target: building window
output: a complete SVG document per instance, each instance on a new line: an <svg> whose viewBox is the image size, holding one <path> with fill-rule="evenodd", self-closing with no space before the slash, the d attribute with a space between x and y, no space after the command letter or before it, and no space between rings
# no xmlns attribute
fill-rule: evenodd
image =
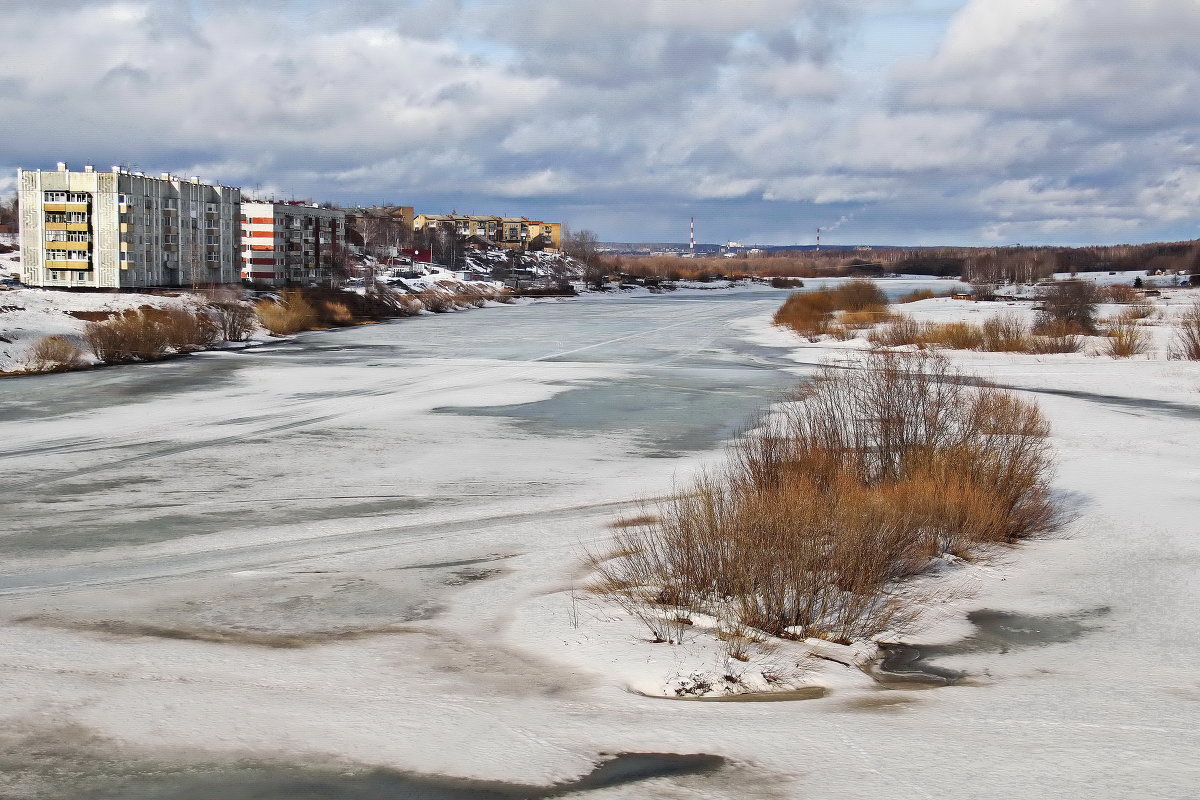
<svg viewBox="0 0 1200 800"><path fill-rule="evenodd" d="M90 195L86 193L70 193L68 197L68 202L73 203L88 203L90 200Z"/></svg>
<svg viewBox="0 0 1200 800"><path fill-rule="evenodd" d="M67 200L67 193L64 191L46 191L44 194L44 202L53 203L65 203Z"/></svg>

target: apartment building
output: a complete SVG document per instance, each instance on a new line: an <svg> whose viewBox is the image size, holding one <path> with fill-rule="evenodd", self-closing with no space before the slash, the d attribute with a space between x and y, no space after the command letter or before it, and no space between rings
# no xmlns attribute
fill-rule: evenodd
<svg viewBox="0 0 1200 800"><path fill-rule="evenodd" d="M55 171L18 170L21 215L20 226L23 280L27 285L60 288L115 288L206 285L236 282L239 273L238 226L239 188L204 183L197 177L185 179L163 173L158 178L117 167L103 173L88 165L81 171L72 171L61 161Z"/></svg>
<svg viewBox="0 0 1200 800"><path fill-rule="evenodd" d="M503 247L558 251L561 247L561 223L547 222L520 217L507 217L482 215L434 214L419 214L414 218L413 228L418 231L427 228L438 228L452 231L462 236L475 236L487 239Z"/></svg>
<svg viewBox="0 0 1200 800"><path fill-rule="evenodd" d="M247 202L241 205L242 279L275 286L292 285L330 285L334 278L338 259L345 249L346 212L301 203Z"/></svg>

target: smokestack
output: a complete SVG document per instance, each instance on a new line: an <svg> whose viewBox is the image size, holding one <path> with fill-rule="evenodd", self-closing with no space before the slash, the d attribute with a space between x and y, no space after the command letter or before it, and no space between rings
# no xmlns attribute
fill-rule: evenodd
<svg viewBox="0 0 1200 800"><path fill-rule="evenodd" d="M690 252L694 257L695 247L695 235L694 216L690 218Z"/></svg>
<svg viewBox="0 0 1200 800"><path fill-rule="evenodd" d="M816 234L816 250L819 251L820 249L820 239L821 229L817 227Z"/></svg>

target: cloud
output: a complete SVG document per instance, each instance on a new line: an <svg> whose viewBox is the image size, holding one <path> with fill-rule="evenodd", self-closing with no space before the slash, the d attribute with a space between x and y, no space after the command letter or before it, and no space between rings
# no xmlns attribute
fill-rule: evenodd
<svg viewBox="0 0 1200 800"><path fill-rule="evenodd" d="M611 0L602 4L453 0L263 0L64 0L50 5L0 0L1 174L56 162L128 163L151 172L168 170L316 200L412 203L430 211L497 206L594 228L610 239L662 238L693 214L714 239L792 238L845 215L855 217L839 234L881 242L993 241L1011 238L1075 241L1120 236L1184 238L1200 223L1200 89L1200 4L1189 0L965 0L938 30L933 4L899 0ZM927 40L891 36L896 20L920 11ZM72 48L61 48L58 31L72 30ZM863 42L891 42L887 55Z"/></svg>

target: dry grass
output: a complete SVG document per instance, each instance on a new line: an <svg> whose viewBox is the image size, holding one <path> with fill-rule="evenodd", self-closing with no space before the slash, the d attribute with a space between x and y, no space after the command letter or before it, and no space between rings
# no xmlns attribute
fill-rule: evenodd
<svg viewBox="0 0 1200 800"><path fill-rule="evenodd" d="M181 308L168 308L152 312L148 310L143 313L155 317L155 322L160 326L168 346L179 353L210 348L222 341L220 328L208 314L202 311L195 312Z"/></svg>
<svg viewBox="0 0 1200 800"><path fill-rule="evenodd" d="M829 332L835 312L840 311L855 315L860 319L879 318L887 314L887 297L872 280L851 280L835 288L808 292L798 292L791 295L777 311L774 317L774 324L791 328L801 335L813 340Z"/></svg>
<svg viewBox="0 0 1200 800"><path fill-rule="evenodd" d="M182 353L209 348L221 341L221 326L204 310L194 311L182 308L156 308L144 306L140 309L126 311L106 321L89 323L85 328L84 341L98 359L109 364L119 364L160 359L170 352Z"/></svg>
<svg viewBox="0 0 1200 800"><path fill-rule="evenodd" d="M1046 488L1052 466L1047 443L1048 425L1035 405L1000 390L969 385L939 355L873 353L855 370L823 369L815 382L766 423L762 432L734 447L728 467L706 475L655 510L657 519L619 530L614 551L591 562L599 577L593 587L637 614L660 640L673 641L681 634L671 623L692 609L775 635L797 627L803 634L849 643L902 623L913 615L913 605L893 591L896 582L923 571L934 556L946 552L969 556L982 544L1014 541L1054 527L1057 515Z"/></svg>
<svg viewBox="0 0 1200 800"><path fill-rule="evenodd" d="M84 341L98 359L109 364L118 364L157 360L166 354L170 346L167 334L155 315L144 309L127 311L106 321L89 323L85 328Z"/></svg>
<svg viewBox="0 0 1200 800"><path fill-rule="evenodd" d="M1102 346L1102 352L1114 358L1126 358L1144 354L1150 350L1150 337L1146 330L1138 326L1136 322L1123 317L1119 316L1109 322Z"/></svg>
<svg viewBox="0 0 1200 800"><path fill-rule="evenodd" d="M1200 300L1184 311L1178 320L1175 337L1169 349L1169 357L1178 360L1200 360Z"/></svg>
<svg viewBox="0 0 1200 800"><path fill-rule="evenodd" d="M346 304L338 302L327 301L320 304L320 316L322 321L334 325L349 325L355 322L354 316Z"/></svg>
<svg viewBox="0 0 1200 800"><path fill-rule="evenodd" d="M262 326L275 335L288 335L316 328L320 322L318 312L306 299L300 290L286 289L281 291L277 300L267 300L257 304L255 311Z"/></svg>
<svg viewBox="0 0 1200 800"><path fill-rule="evenodd" d="M901 316L893 321L873 329L868 333L868 340L877 347L901 347L911 345L923 345L930 342L929 333L931 326L925 325L908 316Z"/></svg>
<svg viewBox="0 0 1200 800"><path fill-rule="evenodd" d="M1118 317L1123 321L1132 322L1149 318L1154 315L1155 311L1153 304L1142 299L1141 301L1130 303L1118 313Z"/></svg>
<svg viewBox="0 0 1200 800"><path fill-rule="evenodd" d="M972 350L983 350L986 342L986 337L981 326L963 322L953 322L929 327L927 335L929 340L935 345L951 349Z"/></svg>
<svg viewBox="0 0 1200 800"><path fill-rule="evenodd" d="M415 296L422 304L426 310L435 313L445 313L455 309L455 305L450 297L436 289L430 288L416 293Z"/></svg>
<svg viewBox="0 0 1200 800"><path fill-rule="evenodd" d="M1008 314L1002 314L990 318L984 321L981 326L984 339L983 345L980 349L989 352L1028 352L1030 347L1030 330L1019 316Z"/></svg>
<svg viewBox="0 0 1200 800"><path fill-rule="evenodd" d="M1030 354L1073 353L1082 351L1084 340L1072 323L1052 321L1042 322L1031 331L1020 318L1014 315L1001 315L989 319L980 324L965 322L941 323L920 323L908 316L901 316L890 323L871 330L867 338L878 347L888 348L915 346L921 349L942 348L988 352L1013 352Z"/></svg>
<svg viewBox="0 0 1200 800"><path fill-rule="evenodd" d="M43 373L60 372L78 368L84 364L83 354L78 346L65 336L49 336L41 339L35 344L30 354L30 372Z"/></svg>
<svg viewBox="0 0 1200 800"><path fill-rule="evenodd" d="M928 299L952 297L953 291L949 290L938 292L928 289L917 289L898 298L895 302L901 304L906 304Z"/></svg>

